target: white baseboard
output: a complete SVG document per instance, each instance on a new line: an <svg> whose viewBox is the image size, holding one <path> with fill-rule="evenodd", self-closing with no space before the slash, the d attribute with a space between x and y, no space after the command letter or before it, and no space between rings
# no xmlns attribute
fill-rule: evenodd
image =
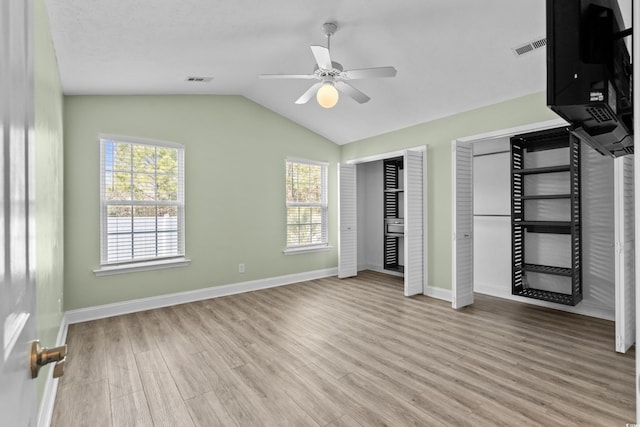
<svg viewBox="0 0 640 427"><path fill-rule="evenodd" d="M451 290L441 288L433 287L426 285L423 294L427 296L442 300L451 302ZM404 276L402 273L386 270L381 266L374 265L370 264L358 265L358 271L369 270L390 275L402 277Z"/></svg>
<svg viewBox="0 0 640 427"><path fill-rule="evenodd" d="M424 295L434 298L450 302L452 301L451 289L447 289L435 287L427 286L425 288Z"/></svg>
<svg viewBox="0 0 640 427"><path fill-rule="evenodd" d="M280 286L337 275L337 267L328 269L318 270L275 277L206 288L127 301L67 311L65 316L68 324L77 323L147 310L180 304L208 299L236 294Z"/></svg>
<svg viewBox="0 0 640 427"><path fill-rule="evenodd" d="M53 369L49 367L46 368L47 376L43 394L38 413L38 421L37 425L40 427L49 427L51 423L58 384L58 379L53 377ZM66 343L68 327L66 316L63 316L57 336L55 346L60 346Z"/></svg>
<svg viewBox="0 0 640 427"><path fill-rule="evenodd" d="M510 291L506 292L503 288L485 285L479 286L476 285L474 291L478 293L529 304L587 316L613 321L615 320L615 311L599 305L594 304L589 301L583 300L578 306L567 306L540 300L512 295Z"/></svg>

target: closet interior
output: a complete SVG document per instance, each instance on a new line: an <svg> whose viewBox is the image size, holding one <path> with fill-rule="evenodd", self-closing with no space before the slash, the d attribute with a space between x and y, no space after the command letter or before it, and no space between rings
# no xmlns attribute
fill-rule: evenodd
<svg viewBox="0 0 640 427"><path fill-rule="evenodd" d="M405 210L404 201L403 156L357 164L358 206L358 270L367 269L397 275L402 275L404 271L404 214Z"/></svg>
<svg viewBox="0 0 640 427"><path fill-rule="evenodd" d="M518 135L511 138L511 176L512 250L512 294L572 306L578 304L583 299L582 276L581 198L580 141L565 128Z"/></svg>

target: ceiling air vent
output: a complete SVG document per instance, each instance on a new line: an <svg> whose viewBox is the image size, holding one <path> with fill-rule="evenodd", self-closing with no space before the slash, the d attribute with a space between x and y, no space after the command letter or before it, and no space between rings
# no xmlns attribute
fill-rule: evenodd
<svg viewBox="0 0 640 427"><path fill-rule="evenodd" d="M520 56L536 50L546 46L547 42L546 37L541 37L529 42L512 48L513 52L518 56Z"/></svg>
<svg viewBox="0 0 640 427"><path fill-rule="evenodd" d="M213 77L207 77L193 76L189 76L184 80L188 82L193 82L204 83L209 82L213 80Z"/></svg>

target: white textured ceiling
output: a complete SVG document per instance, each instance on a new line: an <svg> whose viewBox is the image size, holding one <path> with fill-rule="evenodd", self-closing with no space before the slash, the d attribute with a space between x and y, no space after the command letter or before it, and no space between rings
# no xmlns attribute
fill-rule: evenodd
<svg viewBox="0 0 640 427"><path fill-rule="evenodd" d="M69 95L84 94L235 94L244 96L338 144L343 144L497 102L545 90L545 48L517 57L511 48L545 35L545 0L316 0L46 0L64 93ZM332 110L324 110L313 100L302 106L293 103L314 81L307 80L258 80L258 74L304 74L313 72L314 62L309 46L315 44L327 45L320 26L326 21L336 21L339 29L331 41L332 59L351 69L393 65L397 70L397 77L354 81L353 85L372 98L367 104L358 104L344 95ZM184 81L187 76L213 76L210 83L192 83Z"/></svg>

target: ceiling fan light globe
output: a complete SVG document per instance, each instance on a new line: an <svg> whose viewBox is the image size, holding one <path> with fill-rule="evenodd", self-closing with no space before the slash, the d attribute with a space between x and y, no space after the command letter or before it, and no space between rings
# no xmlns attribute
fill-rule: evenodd
<svg viewBox="0 0 640 427"><path fill-rule="evenodd" d="M316 96L318 104L324 108L331 108L335 106L338 102L339 96L338 92L334 85L330 83L324 83L318 90Z"/></svg>

